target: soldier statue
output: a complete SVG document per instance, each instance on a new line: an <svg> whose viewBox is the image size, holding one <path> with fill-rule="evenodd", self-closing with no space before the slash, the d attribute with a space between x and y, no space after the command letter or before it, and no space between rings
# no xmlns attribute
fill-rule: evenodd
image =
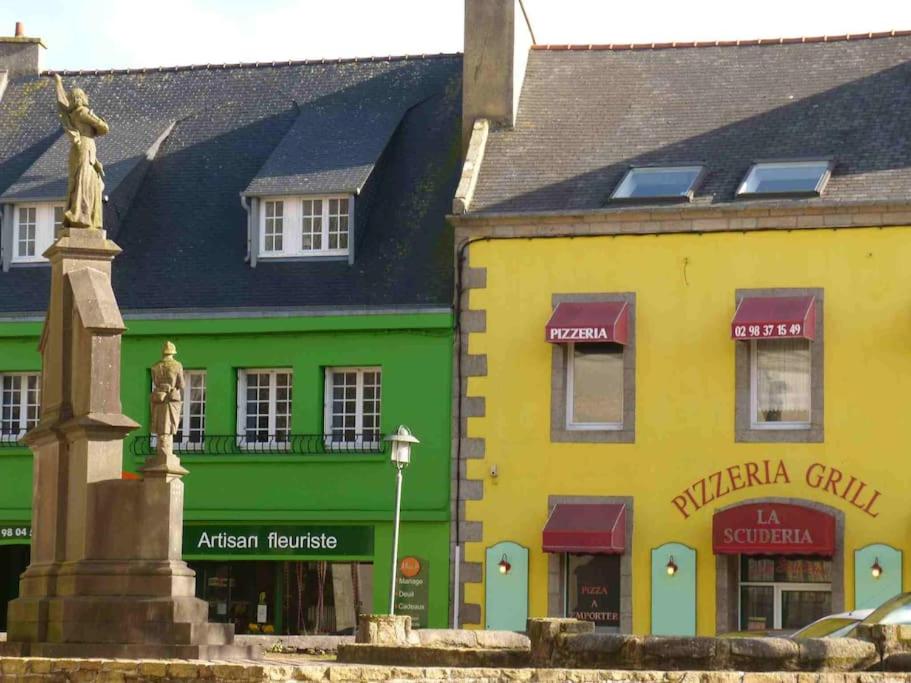
<svg viewBox="0 0 911 683"><path fill-rule="evenodd" d="M70 137L71 143L68 165L67 197L63 221L63 227L102 229L102 211L104 170L101 162L97 159L95 138L107 134L110 130L107 122L89 109L87 94L80 88L73 88L68 97L59 74L54 74L58 107L63 128Z"/></svg>
<svg viewBox="0 0 911 683"><path fill-rule="evenodd" d="M151 416L152 432L157 438L157 456L160 461L173 457L173 439L180 427L183 401L182 394L184 384L183 365L175 359L176 346L168 340L162 348L162 359L151 367L153 388L151 398Z"/></svg>

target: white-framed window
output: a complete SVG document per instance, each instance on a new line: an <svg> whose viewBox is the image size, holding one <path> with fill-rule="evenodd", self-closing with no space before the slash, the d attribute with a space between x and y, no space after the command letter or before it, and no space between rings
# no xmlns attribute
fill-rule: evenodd
<svg viewBox="0 0 911 683"><path fill-rule="evenodd" d="M381 404L381 384L382 372L380 367L332 367L325 370L325 434L328 443L334 446L351 446L367 448L379 447L381 436L380 430Z"/></svg>
<svg viewBox="0 0 911 683"><path fill-rule="evenodd" d="M28 205L16 205L13 212L14 222L13 249L12 262L18 263L41 262L45 260L42 254L53 242L62 227L63 215L63 205L48 203L39 203Z"/></svg>
<svg viewBox="0 0 911 683"><path fill-rule="evenodd" d="M261 216L260 257L342 256L348 255L353 217L353 199L348 196L326 196L322 197L278 197L264 198L261 204Z"/></svg>
<svg viewBox="0 0 911 683"><path fill-rule="evenodd" d="M291 369L247 369L238 371L238 403L237 434L240 445L255 448L258 443L274 446L283 446L289 443L291 432L292 386L293 375Z"/></svg>
<svg viewBox="0 0 911 683"><path fill-rule="evenodd" d="M750 342L750 362L751 421L753 429L809 429L811 421L811 352L809 339L754 340Z"/></svg>
<svg viewBox="0 0 911 683"><path fill-rule="evenodd" d="M284 244L284 202L280 200L264 202L264 223L263 254L282 253Z"/></svg>
<svg viewBox="0 0 911 683"><path fill-rule="evenodd" d="M181 427L175 437L175 445L184 450L200 449L204 447L206 408L206 372L202 370L192 370L184 372L184 383Z"/></svg>
<svg viewBox="0 0 911 683"><path fill-rule="evenodd" d="M39 419L40 397L40 373L1 373L0 378L0 439L5 441L16 440L37 425Z"/></svg>
<svg viewBox="0 0 911 683"><path fill-rule="evenodd" d="M618 430L623 428L623 385L624 365L623 358L624 346L614 343L585 343L567 345L566 384L566 425L569 430Z"/></svg>

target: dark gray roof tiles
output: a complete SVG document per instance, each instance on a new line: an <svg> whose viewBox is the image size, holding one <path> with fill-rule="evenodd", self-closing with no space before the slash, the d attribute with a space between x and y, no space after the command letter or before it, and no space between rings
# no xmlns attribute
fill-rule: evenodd
<svg viewBox="0 0 911 683"><path fill-rule="evenodd" d="M174 122L155 118L126 118L118 121L108 121L112 126L110 134L98 139L98 145L104 150L105 193L110 194L116 191L120 184L143 158L147 157L157 141L168 132ZM69 137L61 132L51 146L30 166L28 170L0 195L0 202L65 200L67 185L67 161L70 149Z"/></svg>
<svg viewBox="0 0 911 683"><path fill-rule="evenodd" d="M246 189L245 194L254 195L359 193L408 106L413 103L410 92L392 93L388 106L378 109L365 102L356 100L350 94L302 110L294 123ZM341 118L350 124L344 129L326 125L326 121Z"/></svg>
<svg viewBox="0 0 911 683"><path fill-rule="evenodd" d="M533 49L529 57L515 128L491 131L471 212L521 212L589 210L609 207L608 196L631 165L688 162L704 162L707 173L691 204L697 207L743 202L735 199L736 189L754 159L832 157L836 165L823 197L800 200L807 203L909 200L911 189L911 36L900 34L872 39L685 47L660 46L638 49Z"/></svg>
<svg viewBox="0 0 911 683"><path fill-rule="evenodd" d="M112 133L98 140L98 155L117 181L120 163L130 178L113 189L105 214L106 226L117 226L112 238L124 249L114 266L114 290L123 309L234 309L449 306L451 302L452 237L444 221L459 175L459 113L461 90L461 55L440 55L420 58L381 59L64 74L65 86L80 86L89 94L91 107L112 124ZM340 188L362 186L368 173L372 184L357 238L355 262L335 261L260 262L255 269L246 264L246 217L240 194L266 178L280 179L287 191L321 192L338 182ZM60 132L51 78L44 76L11 81L0 103L0 193L20 191L28 181L52 193ZM15 266L0 275L0 313L34 312L45 309L49 270L46 266ZM172 123L152 162L138 174L128 169Z"/></svg>

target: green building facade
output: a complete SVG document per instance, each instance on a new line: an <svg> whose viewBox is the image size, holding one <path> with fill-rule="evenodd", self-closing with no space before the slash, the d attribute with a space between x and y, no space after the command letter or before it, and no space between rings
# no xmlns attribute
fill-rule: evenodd
<svg viewBox="0 0 911 683"><path fill-rule="evenodd" d="M445 220L460 172L461 56L435 56L61 73L67 87L80 86L112 129L97 145L106 170L104 220L107 236L124 250L113 262L112 283L128 329L123 338L121 389L123 412L142 426L124 442L123 477L136 476L154 445L149 435L150 368L161 356L162 343L172 341L186 370L183 423L174 445L185 467L184 557L197 572L197 594L209 602L209 620L234 623L238 634L351 633L359 613L389 610L395 474L385 438L404 423L419 440L405 475L397 578L396 611L411 614L418 626L443 627L448 621L450 594L453 243ZM65 196L67 140L57 118L51 77L37 69L38 44L19 42L36 57L12 65L0 49L0 67L12 75L0 95L0 631L5 630L6 602L17 595L18 576L28 563L33 457L17 440L37 422L40 400L39 340L49 288L49 267L41 255L55 237Z"/></svg>
<svg viewBox="0 0 911 683"><path fill-rule="evenodd" d="M173 340L188 377L205 374L204 437L178 446L187 474L184 539L185 557L197 570L200 596L210 600L213 618L234 619L239 632L258 632L343 631L353 625L353 614L336 616L334 600L384 612L389 601L394 477L386 442L329 444L325 426L327 372L355 368L375 368L381 374L380 433L389 434L403 422L421 439L405 476L399 557L418 557L429 589L427 597L406 610L429 627L446 625L449 601L449 474L452 318L448 311L423 313L265 318L129 320L123 344L122 395L124 412L142 426L125 441L124 476L138 470L149 451L149 367L159 358L162 341ZM0 600L14 598L31 512L31 453L8 439L0 447L0 559L4 569ZM290 423L287 439L244 442L245 426L237 422L246 396L238 394L240 372L277 369L291 375ZM0 324L0 356L5 374L39 372L39 322ZM299 543L296 538L327 534L339 540L333 549L324 542ZM311 614L297 624L299 581L304 581L302 601ZM238 547L246 542L255 535L257 547ZM323 612L315 622L321 593ZM356 569L358 582L349 579Z"/></svg>

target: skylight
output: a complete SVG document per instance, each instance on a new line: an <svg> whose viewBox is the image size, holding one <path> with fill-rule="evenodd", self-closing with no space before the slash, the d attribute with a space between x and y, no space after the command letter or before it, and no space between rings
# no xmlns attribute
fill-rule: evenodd
<svg viewBox="0 0 911 683"><path fill-rule="evenodd" d="M812 161L802 161L760 162L753 165L741 184L737 192L737 196L752 196L805 195L820 196L831 174L831 162L827 160L814 160Z"/></svg>
<svg viewBox="0 0 911 683"><path fill-rule="evenodd" d="M671 166L637 167L630 168L611 196L611 200L691 200L694 189L703 172L703 166L696 165L692 166Z"/></svg>

